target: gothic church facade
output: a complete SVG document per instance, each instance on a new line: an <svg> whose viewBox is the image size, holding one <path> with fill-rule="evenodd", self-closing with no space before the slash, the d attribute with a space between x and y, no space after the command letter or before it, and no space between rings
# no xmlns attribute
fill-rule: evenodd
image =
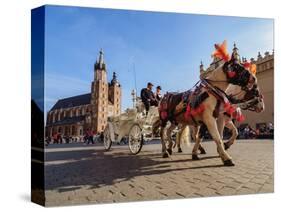
<svg viewBox="0 0 281 212"><path fill-rule="evenodd" d="M122 93L121 86L117 79L116 73L113 71L113 76L110 82L107 81L107 71L103 51L101 50L98 58L94 66L94 79L91 84L91 92L89 93L62 99L59 99L47 114L46 129L46 136L51 136L57 133L68 136L76 137L77 136L83 136L88 128L98 133L102 132L105 128L108 116L118 116L121 112L121 97Z"/></svg>

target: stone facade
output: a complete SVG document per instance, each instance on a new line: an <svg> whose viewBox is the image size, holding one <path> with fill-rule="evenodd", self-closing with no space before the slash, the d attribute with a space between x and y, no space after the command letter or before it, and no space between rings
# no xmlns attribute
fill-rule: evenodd
<svg viewBox="0 0 281 212"><path fill-rule="evenodd" d="M117 79L116 73L114 71L112 80L108 83L106 65L105 63L102 49L99 53L99 57L94 66L94 79L91 85L91 92L89 93L58 100L48 113L47 115L46 132L46 136L51 136L55 133L59 133L63 135L75 137L83 136L86 130L90 129L98 133L103 131L107 123L107 117L119 115L121 112L121 92L122 94L121 86Z"/></svg>

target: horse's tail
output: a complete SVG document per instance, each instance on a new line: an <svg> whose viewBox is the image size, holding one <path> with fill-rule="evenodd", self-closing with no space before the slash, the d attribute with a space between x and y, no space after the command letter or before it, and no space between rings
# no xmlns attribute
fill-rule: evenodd
<svg viewBox="0 0 281 212"><path fill-rule="evenodd" d="M176 135L176 142L173 147L175 147L177 145L179 148L180 144L184 144L188 146L192 145L191 144L191 134L190 127L188 126L184 126Z"/></svg>

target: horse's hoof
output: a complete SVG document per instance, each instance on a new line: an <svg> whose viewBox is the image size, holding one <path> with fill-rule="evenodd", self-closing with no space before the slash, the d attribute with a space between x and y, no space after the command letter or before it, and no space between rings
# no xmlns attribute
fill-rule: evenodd
<svg viewBox="0 0 281 212"><path fill-rule="evenodd" d="M200 152L200 154L206 154L206 152L204 148L199 148Z"/></svg>
<svg viewBox="0 0 281 212"><path fill-rule="evenodd" d="M182 149L180 148L178 148L178 153L182 153Z"/></svg>
<svg viewBox="0 0 281 212"><path fill-rule="evenodd" d="M192 160L200 160L200 157L199 159L198 155L193 154L192 156Z"/></svg>
<svg viewBox="0 0 281 212"><path fill-rule="evenodd" d="M231 161L233 160L229 159L227 160L226 160L222 163L224 163L224 166L235 166L235 164Z"/></svg>
<svg viewBox="0 0 281 212"><path fill-rule="evenodd" d="M166 152L162 154L163 159L164 158L168 158L169 156L167 152Z"/></svg>
<svg viewBox="0 0 281 212"><path fill-rule="evenodd" d="M167 152L170 154L168 155L172 155L172 149L167 149Z"/></svg>
<svg viewBox="0 0 281 212"><path fill-rule="evenodd" d="M226 143L224 143L224 148L225 150L229 149L230 146Z"/></svg>

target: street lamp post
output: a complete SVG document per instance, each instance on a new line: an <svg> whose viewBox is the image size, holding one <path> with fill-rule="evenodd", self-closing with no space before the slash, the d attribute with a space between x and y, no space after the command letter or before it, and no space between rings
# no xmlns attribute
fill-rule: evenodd
<svg viewBox="0 0 281 212"><path fill-rule="evenodd" d="M131 93L132 97L133 104L133 108L135 108L136 104L136 92L134 88Z"/></svg>

